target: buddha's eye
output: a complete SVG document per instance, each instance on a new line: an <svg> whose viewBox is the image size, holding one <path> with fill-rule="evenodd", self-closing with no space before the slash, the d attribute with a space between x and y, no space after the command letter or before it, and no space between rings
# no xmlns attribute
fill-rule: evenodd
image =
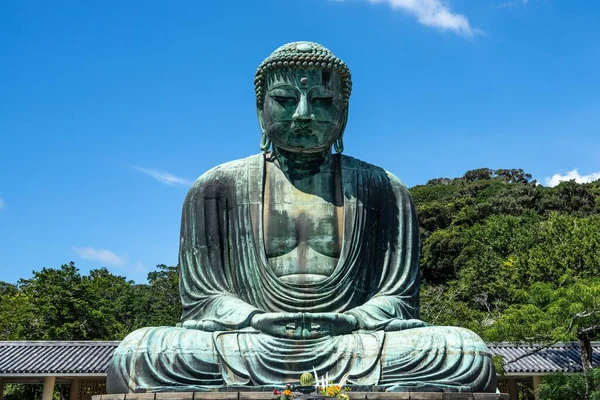
<svg viewBox="0 0 600 400"><path fill-rule="evenodd" d="M314 97L311 99L311 103L316 106L329 106L332 104L333 100L333 96L321 96L319 97Z"/></svg>
<svg viewBox="0 0 600 400"><path fill-rule="evenodd" d="M276 95L272 95L271 97L278 102L283 104L286 103L295 103L296 101L296 97L292 96L286 96Z"/></svg>
<svg viewBox="0 0 600 400"><path fill-rule="evenodd" d="M282 91L276 91L278 92L269 94L270 97L283 107L287 107L286 108L295 106L297 102L297 98L293 94Z"/></svg>

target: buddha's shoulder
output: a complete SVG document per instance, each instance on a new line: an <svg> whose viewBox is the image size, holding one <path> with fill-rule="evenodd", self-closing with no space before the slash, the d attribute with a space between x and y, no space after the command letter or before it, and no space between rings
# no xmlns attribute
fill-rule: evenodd
<svg viewBox="0 0 600 400"><path fill-rule="evenodd" d="M357 170L369 175L369 180L372 182L379 181L390 185L393 190L396 191L408 194L408 190L402 181L397 176L381 167L369 163L350 156L342 155L342 162L345 169Z"/></svg>
<svg viewBox="0 0 600 400"><path fill-rule="evenodd" d="M260 170L264 157L262 154L256 154L245 158L231 161L218 165L210 169L197 178L190 189L189 194L201 192L206 193L222 191L223 189L235 187L236 182L239 182L242 176L253 170Z"/></svg>

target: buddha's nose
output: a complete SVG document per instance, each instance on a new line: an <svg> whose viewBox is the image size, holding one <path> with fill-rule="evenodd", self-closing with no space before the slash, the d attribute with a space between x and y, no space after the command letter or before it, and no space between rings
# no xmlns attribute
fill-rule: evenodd
<svg viewBox="0 0 600 400"><path fill-rule="evenodd" d="M299 101L295 112L292 117L295 121L309 121L314 119L314 114L313 116L310 104L306 95L302 94Z"/></svg>

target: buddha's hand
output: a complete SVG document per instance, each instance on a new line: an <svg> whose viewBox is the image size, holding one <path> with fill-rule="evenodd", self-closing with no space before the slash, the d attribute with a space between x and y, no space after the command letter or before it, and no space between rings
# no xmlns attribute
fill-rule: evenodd
<svg viewBox="0 0 600 400"><path fill-rule="evenodd" d="M222 331L226 331L227 327L221 324L208 320L198 320L200 321L192 320L187 320L182 323L181 327L188 329L192 329L204 331L209 332Z"/></svg>
<svg viewBox="0 0 600 400"><path fill-rule="evenodd" d="M416 328L428 327L430 325L423 321L416 319L409 319L405 320L401 319L396 319L387 324L384 330L387 331L398 331L411 329Z"/></svg>
<svg viewBox="0 0 600 400"><path fill-rule="evenodd" d="M251 326L260 331L266 334L281 338L298 339L313 339L325 336L330 336L346 334L358 329L358 323L355 317L347 314L333 313L265 313L252 316Z"/></svg>

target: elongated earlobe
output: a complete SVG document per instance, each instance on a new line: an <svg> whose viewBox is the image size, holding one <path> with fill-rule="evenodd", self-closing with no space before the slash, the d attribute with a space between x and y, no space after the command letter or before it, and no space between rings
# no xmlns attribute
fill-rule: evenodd
<svg viewBox="0 0 600 400"><path fill-rule="evenodd" d="M337 154L338 153L342 153L344 149L343 141L343 137L341 135L339 138L335 140L334 144L334 148Z"/></svg>
<svg viewBox="0 0 600 400"><path fill-rule="evenodd" d="M344 149L343 138L348 116L348 108L346 107L342 121L342 124L340 128L340 132L339 136L335 141L333 145L336 152L337 153L342 153Z"/></svg>
<svg viewBox="0 0 600 400"><path fill-rule="evenodd" d="M271 146L271 142L267 135L266 130L265 126L264 128L263 114L262 110L258 109L257 110L257 116L260 128L262 134L260 144L260 149L265 153L269 151Z"/></svg>
<svg viewBox="0 0 600 400"><path fill-rule="evenodd" d="M262 135L260 145L260 149L265 153L269 151L271 146L271 142L266 133L263 132Z"/></svg>

